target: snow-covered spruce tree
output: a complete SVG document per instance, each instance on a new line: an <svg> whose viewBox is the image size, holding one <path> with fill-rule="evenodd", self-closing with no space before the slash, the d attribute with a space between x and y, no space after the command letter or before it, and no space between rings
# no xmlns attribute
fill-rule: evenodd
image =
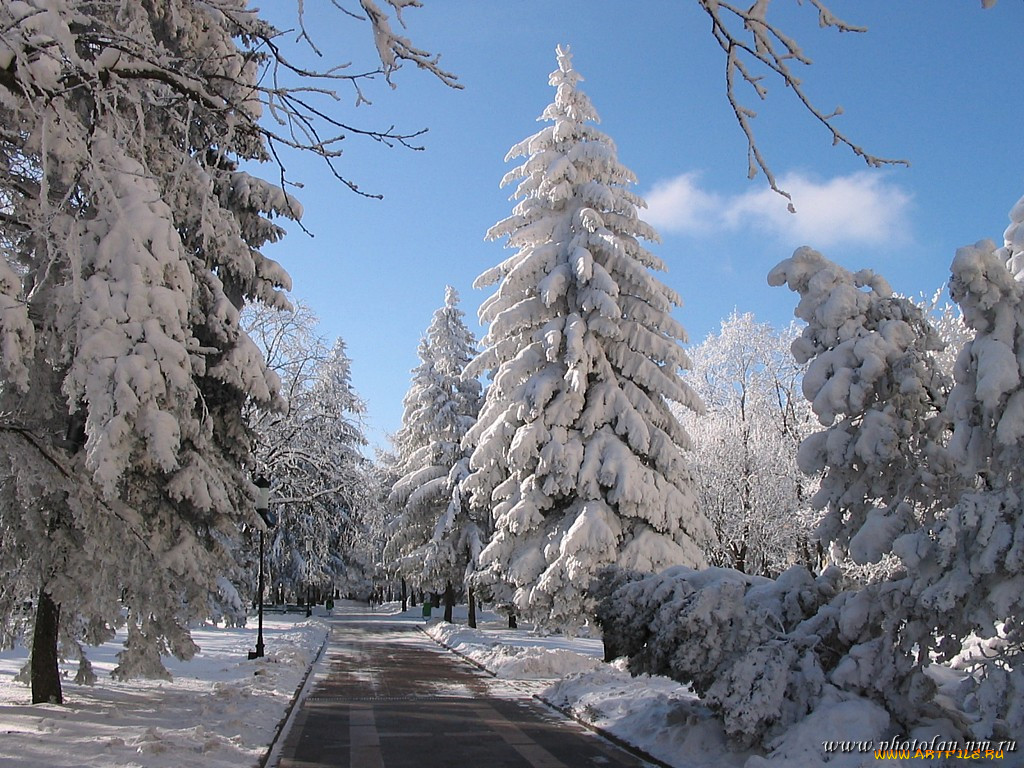
<svg viewBox="0 0 1024 768"><path fill-rule="evenodd" d="M477 351L477 341L465 325L464 314L458 307L459 296L453 288L446 287L445 306L435 313L427 334L430 344L430 352L440 388L433 393L424 393L421 402L433 401L429 407L433 412L431 462L448 471L436 488L445 506L437 520L425 554L423 572L425 582L445 589L445 620L452 621L453 586L463 583L475 565L485 540L489 521L478 519L466 502L462 484L469 471L469 455L462 443L467 432L477 420L481 404L481 387L478 379L462 376ZM470 626L475 625L475 603L470 589Z"/></svg>
<svg viewBox="0 0 1024 768"><path fill-rule="evenodd" d="M598 117L582 90L567 47L557 48L558 67L549 79L557 94L540 118L551 124L511 149L507 158L526 157L524 163L504 177L502 185L517 184L514 214L488 231L489 239L506 238L516 253L477 279L477 288L499 283L495 294L481 305L480 320L489 326L482 350L466 371L470 377L487 372L491 379L479 420L466 439L473 449L467 486L473 507L493 515L495 533L481 555L476 581L496 604L506 604L529 620L551 627L573 628L588 620L591 610L584 595L595 574L610 563L641 571L656 571L674 564L704 565L704 551L714 533L697 507L691 472L682 452L690 439L669 408L668 400L697 411L702 404L679 374L690 362L680 344L686 333L670 313L680 298L650 274L665 265L640 245L640 239L656 240L656 233L636 215L643 201L627 188L636 178L617 160L614 142L591 125Z"/></svg>
<svg viewBox="0 0 1024 768"><path fill-rule="evenodd" d="M463 372L476 351L476 340L466 327L455 290L447 286L444 306L435 312L420 349L421 363L414 372L412 385L405 399L406 406L402 429L396 442L407 455L401 467L405 472L393 485L392 500L401 510L391 550L407 552L402 569L412 581L432 590L445 592L445 618L450 621L454 586L461 584L482 546L483 529L464 503L461 484L468 471L468 454L461 441L476 420L480 405L480 384L476 379L462 377Z"/></svg>
<svg viewBox="0 0 1024 768"><path fill-rule="evenodd" d="M4 606L31 596L36 602L32 663L33 700L61 700L57 640L65 640L65 652L81 654L79 643L106 640L116 624L128 623L128 641L115 674L162 674L161 650L187 658L195 649L186 630L189 620L242 609L229 577L240 525L255 522L249 472L250 434L241 416L244 402L275 403L277 383L239 324L239 308L250 300L284 308L288 275L258 250L284 233L269 217L299 215L299 205L279 189L238 169L241 162L270 160L268 145L286 144L331 158L344 126L309 105L305 92L280 86L278 77L261 77L261 69L288 67L273 38L277 34L240 0L119 4L28 0L0 5L0 250L0 361L2 565ZM393 34L373 0L363 0L387 74L409 59L446 78L433 59ZM259 122L262 106L274 104L280 135ZM359 79L327 74L327 86ZM83 657L82 680L92 675Z"/></svg>
<svg viewBox="0 0 1024 768"><path fill-rule="evenodd" d="M423 566L426 552L439 512L437 499L427 500L413 493L421 484L441 477L441 470L429 464L430 414L423 406L420 395L437 387L437 373L430 356L429 339L424 335L418 346L419 364L413 369L410 386L403 400L403 413L402 424L393 439L394 460L389 473L395 478L388 495L388 503L392 511L387 542L383 551L383 565L388 573L415 587L422 587Z"/></svg>
<svg viewBox="0 0 1024 768"><path fill-rule="evenodd" d="M789 347L799 331L794 325L781 329L755 321L753 315L733 313L716 332L690 351L693 366L686 377L707 407L707 414L696 416L682 412L679 418L694 439L693 461L701 507L715 528L719 544L708 553L710 562L753 574L774 576L800 560L810 565L817 560L816 546L809 540L813 521L809 503L818 481L802 473L796 465L796 447L813 430L814 419L806 400L799 393L804 366L794 363Z"/></svg>
<svg viewBox="0 0 1024 768"><path fill-rule="evenodd" d="M326 464L323 484L312 499L325 513L320 529L311 532L313 541L312 551L316 558L313 574L325 594L329 594L331 587L344 591L363 589L372 575L372 561L353 556L352 546L364 536L367 517L377 503L379 494L373 475L373 463L363 454L368 442L364 430L365 403L354 388L351 378L351 362L344 340L337 338L320 366L309 397L309 410L318 438L310 444L310 453Z"/></svg>

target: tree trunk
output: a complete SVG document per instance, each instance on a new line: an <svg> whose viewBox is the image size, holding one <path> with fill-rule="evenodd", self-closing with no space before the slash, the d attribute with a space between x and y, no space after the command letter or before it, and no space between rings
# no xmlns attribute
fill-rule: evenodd
<svg viewBox="0 0 1024 768"><path fill-rule="evenodd" d="M450 581L446 583L444 594L444 621L448 623L453 623L453 611L455 599L453 587Z"/></svg>
<svg viewBox="0 0 1024 768"><path fill-rule="evenodd" d="M516 615L510 612L508 615L508 629L517 629L517 622Z"/></svg>
<svg viewBox="0 0 1024 768"><path fill-rule="evenodd" d="M604 653L604 662L609 663L618 658L620 654L613 640L608 632L603 632L602 637Z"/></svg>
<svg viewBox="0 0 1024 768"><path fill-rule="evenodd" d="M401 593L401 607L403 613L408 610L408 601L407 586L406 582L404 578L400 579Z"/></svg>
<svg viewBox="0 0 1024 768"><path fill-rule="evenodd" d="M33 634L30 675L33 704L44 703L63 704L57 649L60 606L55 603L49 593L43 587L40 591Z"/></svg>
<svg viewBox="0 0 1024 768"><path fill-rule="evenodd" d="M468 599L468 626L471 628L477 628L476 601L475 594L471 587L467 589Z"/></svg>

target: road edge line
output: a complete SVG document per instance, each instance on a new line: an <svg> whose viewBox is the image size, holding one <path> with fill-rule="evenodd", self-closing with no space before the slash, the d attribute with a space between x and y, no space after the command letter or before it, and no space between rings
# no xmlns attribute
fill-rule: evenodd
<svg viewBox="0 0 1024 768"><path fill-rule="evenodd" d="M532 698L589 730L595 734L636 757L658 768L676 768L676 767L650 754L641 748L606 729L589 722L578 716L571 709L559 706L537 694L533 694ZM475 667L497 679L497 673L428 633L424 625L417 625L419 630L436 644L453 653Z"/></svg>

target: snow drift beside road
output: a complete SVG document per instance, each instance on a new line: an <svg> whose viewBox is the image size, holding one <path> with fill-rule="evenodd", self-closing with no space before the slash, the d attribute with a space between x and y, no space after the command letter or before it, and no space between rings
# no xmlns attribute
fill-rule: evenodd
<svg viewBox="0 0 1024 768"><path fill-rule="evenodd" d="M889 721L883 710L870 702L853 696L825 700L810 716L786 732L769 756L756 749L733 752L729 749L723 725L689 688L665 677L645 675L631 676L621 659L607 665L600 661L603 650L599 639L535 635L529 629L509 630L494 622L481 622L481 629L433 622L426 626L427 634L504 679L518 679L524 668L529 678L550 680L551 684L538 691L538 697L576 719L628 743L675 768L759 768L778 765L788 768L859 768L878 764L872 753L825 753L822 741L867 741L884 732Z"/></svg>

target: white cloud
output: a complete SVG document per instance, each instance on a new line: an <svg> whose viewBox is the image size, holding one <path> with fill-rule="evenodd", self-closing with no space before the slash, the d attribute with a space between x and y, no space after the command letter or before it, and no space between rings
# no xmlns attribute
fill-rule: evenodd
<svg viewBox="0 0 1024 768"><path fill-rule="evenodd" d="M712 223L718 217L724 201L717 195L700 189L697 184L698 176L697 172L689 172L668 180L655 183L651 191L644 196L648 204L647 210L642 214L644 219L662 233L705 233L719 228Z"/></svg>
<svg viewBox="0 0 1024 768"><path fill-rule="evenodd" d="M908 238L911 195L879 173L860 172L819 182L802 174L792 173L779 178L779 186L792 194L797 213L788 213L786 200L763 184L733 197L701 189L698 174L691 172L655 184L646 197L650 207L643 217L662 233L704 234L742 230L766 233L781 241L826 248L841 244L879 245L888 242L905 242Z"/></svg>

